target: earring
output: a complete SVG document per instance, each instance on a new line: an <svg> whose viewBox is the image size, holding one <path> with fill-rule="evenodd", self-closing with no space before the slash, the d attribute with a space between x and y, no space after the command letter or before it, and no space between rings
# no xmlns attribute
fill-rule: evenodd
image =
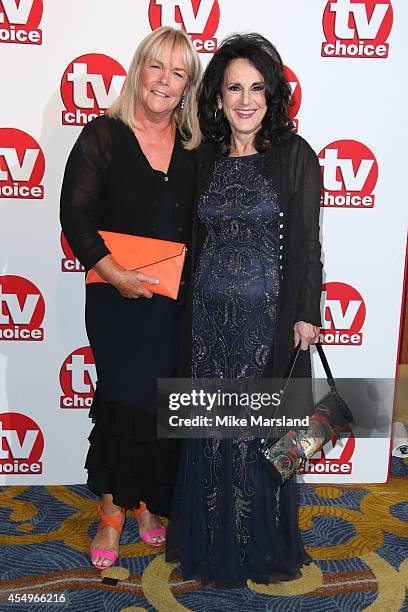
<svg viewBox="0 0 408 612"><path fill-rule="evenodd" d="M185 96L183 95L181 99L181 109L184 109L185 103Z"/></svg>
<svg viewBox="0 0 408 612"><path fill-rule="evenodd" d="M218 112L221 111L222 111L222 107L220 108L217 106L214 112L214 120L216 121L218 116Z"/></svg>
<svg viewBox="0 0 408 612"><path fill-rule="evenodd" d="M217 104L216 108L214 112L214 120L216 121L218 117L218 112L223 110L222 102L221 99L220 95L217 95L216 98L216 104Z"/></svg>

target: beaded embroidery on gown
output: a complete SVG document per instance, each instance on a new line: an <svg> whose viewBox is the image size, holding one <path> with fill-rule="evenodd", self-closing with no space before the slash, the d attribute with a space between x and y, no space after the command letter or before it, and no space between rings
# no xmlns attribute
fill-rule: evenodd
<svg viewBox="0 0 408 612"><path fill-rule="evenodd" d="M201 252L195 277L193 293L193 339L192 374L194 378L250 379L262 377L274 337L278 310L280 253L279 242L279 199L275 184L261 174L254 162L261 154L229 159L221 156L216 159L210 184L199 200L198 213L207 230L207 237ZM297 498L296 483L293 477L281 487L275 486L262 465L258 450L260 440L243 431L240 437L229 439L217 437L184 441L167 542L167 560L180 560L184 579L200 579L204 583L214 582L224 588L244 585L247 579L266 583L274 578L292 578L298 576L298 568L310 559L304 550L297 522Z"/></svg>

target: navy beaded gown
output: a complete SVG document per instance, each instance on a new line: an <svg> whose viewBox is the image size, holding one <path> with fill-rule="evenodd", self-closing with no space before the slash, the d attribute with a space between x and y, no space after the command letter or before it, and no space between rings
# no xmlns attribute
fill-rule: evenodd
<svg viewBox="0 0 408 612"><path fill-rule="evenodd" d="M263 176L254 163L261 154L229 158L220 156L216 159L210 184L199 200L198 215L206 227L207 237L200 255L194 282L193 297L193 338L192 377L199 378L251 379L262 377L272 344L276 327L279 292L280 240L280 216L278 192L273 182ZM223 588L243 586L248 579L260 582L298 577L301 564L311 561L304 549L298 526L296 481L292 478L279 488L275 485L262 465L258 451L260 441L246 433L236 439L216 438L184 440L167 541L167 561L179 560L184 579L200 579L204 584L212 582Z"/></svg>

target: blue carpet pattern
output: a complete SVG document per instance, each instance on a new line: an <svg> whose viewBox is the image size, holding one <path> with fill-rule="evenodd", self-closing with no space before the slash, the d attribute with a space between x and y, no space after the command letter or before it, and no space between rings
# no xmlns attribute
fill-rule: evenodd
<svg viewBox="0 0 408 612"><path fill-rule="evenodd" d="M273 612L332 611L356 612L360 610L408 611L408 461L393 458L389 483L370 485L301 485L299 518L305 544L315 562L304 569L302 578L286 584L259 585L249 582L246 588L227 590L204 587L193 581L183 582L177 566L165 563L162 550L156 554L140 540L135 519L129 514L121 540L120 577L104 576L89 564L88 549L98 523L93 496L84 485L56 486L0 487L1 552L0 611L71 610L77 612L188 611Z"/></svg>

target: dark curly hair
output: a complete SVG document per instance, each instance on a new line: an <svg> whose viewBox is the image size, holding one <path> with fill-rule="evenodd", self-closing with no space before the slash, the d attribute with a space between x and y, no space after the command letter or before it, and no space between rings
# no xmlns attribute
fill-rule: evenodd
<svg viewBox="0 0 408 612"><path fill-rule="evenodd" d="M261 35L257 33L231 35L224 40L210 61L204 73L198 103L199 120L204 139L215 144L218 150L227 155L230 153L231 128L223 112L216 113L217 105L217 97L221 97L221 90L225 71L228 65L232 60L240 58L246 59L262 74L265 84L265 95L267 107L267 111L263 119L261 127L255 136L254 147L260 152L264 152L271 143L279 142L289 135L295 124L289 119L288 109L291 95L290 87L284 76L282 59L274 45Z"/></svg>

